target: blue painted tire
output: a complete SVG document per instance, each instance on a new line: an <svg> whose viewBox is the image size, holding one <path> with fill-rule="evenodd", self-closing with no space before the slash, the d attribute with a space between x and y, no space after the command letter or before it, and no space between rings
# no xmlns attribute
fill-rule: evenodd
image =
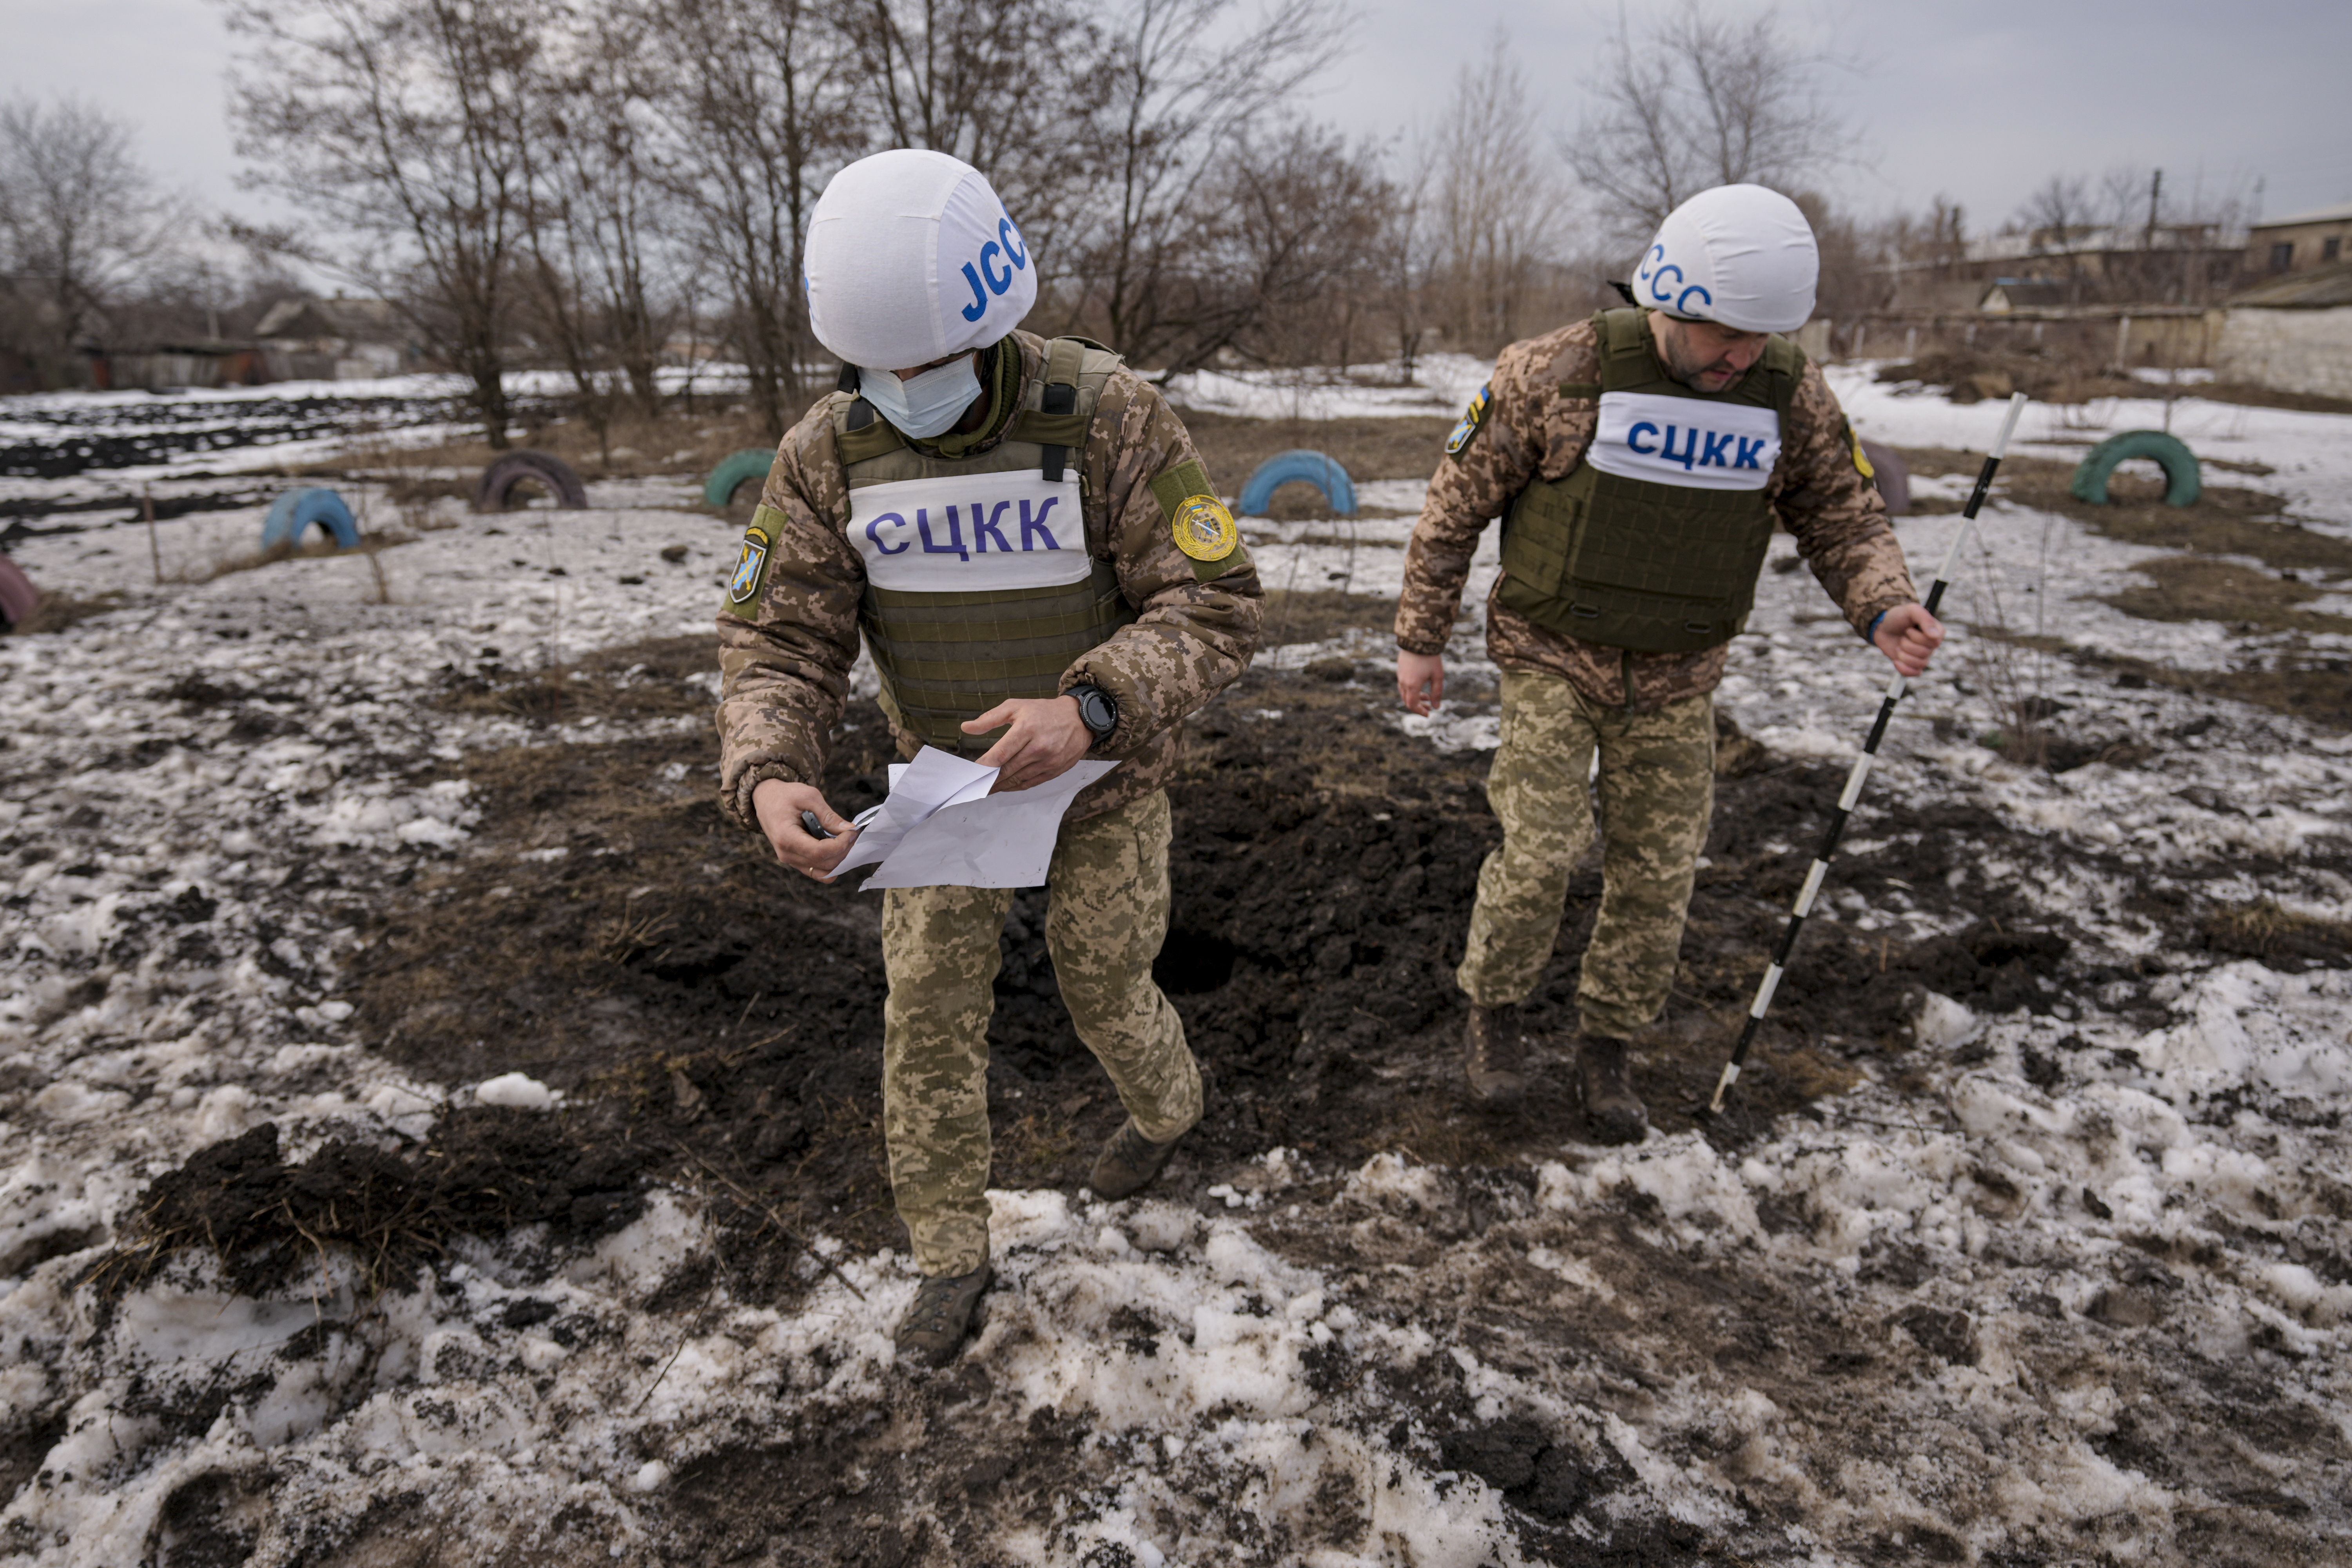
<svg viewBox="0 0 2352 1568"><path fill-rule="evenodd" d="M279 546L299 547L307 531L314 525L329 532L339 549L352 549L360 543L360 533L354 519L340 494L331 489L315 488L285 491L272 503L265 522L261 545L266 550Z"/></svg>
<svg viewBox="0 0 2352 1568"><path fill-rule="evenodd" d="M706 504L715 508L724 508L732 504L737 490L743 483L756 481L763 483L773 463L775 452L763 448L745 448L731 454L713 469L706 482L704 492Z"/></svg>
<svg viewBox="0 0 2352 1568"><path fill-rule="evenodd" d="M1248 516L1265 516L1275 489L1284 483L1301 480L1313 484L1322 492L1334 513L1351 517L1358 508L1351 479L1339 462L1317 450L1295 449L1279 454L1265 462L1251 475L1242 493L1238 510Z"/></svg>
<svg viewBox="0 0 2352 1568"><path fill-rule="evenodd" d="M2075 499L2095 505L2109 504L2108 481L2115 468L2124 461L2143 458L2155 460L2168 479L2164 503L2177 508L2193 505L2202 493L2200 463L2183 442L2166 433L2148 429L2121 433L2095 446L2076 468L2069 489Z"/></svg>

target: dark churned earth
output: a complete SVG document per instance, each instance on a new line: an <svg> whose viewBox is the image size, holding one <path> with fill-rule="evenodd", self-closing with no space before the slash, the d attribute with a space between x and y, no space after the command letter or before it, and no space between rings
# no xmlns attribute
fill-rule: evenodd
<svg viewBox="0 0 2352 1568"><path fill-rule="evenodd" d="M379 881L328 853L290 868L270 897L348 930L337 985L351 1041L444 1096L408 1121L294 1141L266 1121L152 1171L113 1221L29 1243L77 1265L78 1341L16 1347L47 1380L8 1417L0 1473L19 1499L0 1556L61 1563L26 1500L102 1455L76 1442L71 1397L171 1292L256 1314L251 1350L223 1368L138 1369L109 1398L189 1454L278 1410L315 1436L189 1466L137 1528L142 1563L381 1568L471 1563L1553 1563L2309 1562L2342 1535L2351 1465L2325 1338L2352 1291L2352 1189L2326 1157L2338 1116L2325 1098L2236 1089L2160 1102L2134 1051L2254 962L2309 1007L2347 965L2343 930L2242 894L2252 854L2158 863L2076 844L2068 860L2108 889L2095 904L2038 896L2051 838L1986 795L1873 796L1725 1117L1697 1121L1846 769L1772 750L1722 714L1717 807L1671 1005L1634 1052L1655 1130L1633 1152L1590 1145L1571 1095L1574 966L1600 888L1596 857L1577 876L1556 962L1530 1007L1538 1085L1517 1111L1482 1110L1460 1092L1455 964L1479 860L1497 838L1481 788L1488 754L1401 739L1385 664L1347 650L1386 621L1383 601L1299 595L1283 620L1304 661L1267 660L1197 721L1176 782L1171 933L1157 968L1211 1079L1208 1116L1146 1199L1095 1205L1082 1174L1122 1113L1058 1005L1034 890L1008 921L991 1042L1001 1274L974 1345L940 1373L893 1368L877 1346L910 1288L882 1162L877 897L789 877L712 803L707 639L644 642L539 675L453 666L421 699L425 714L520 721L520 742L413 761L413 787L463 784L478 816L463 851L412 857ZM168 700L258 744L312 724L292 698L184 677ZM877 710L853 705L825 783L845 813L879 799L887 756ZM202 963L214 911L180 894L145 938ZM551 1110L476 1102L470 1087L518 1072L558 1093ZM2326 839L2253 874L2339 875L2342 841Z"/></svg>

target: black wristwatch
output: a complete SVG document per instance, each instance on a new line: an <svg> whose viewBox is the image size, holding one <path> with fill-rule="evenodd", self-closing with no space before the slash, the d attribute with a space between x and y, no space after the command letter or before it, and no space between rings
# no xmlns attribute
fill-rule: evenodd
<svg viewBox="0 0 2352 1568"><path fill-rule="evenodd" d="M1086 683L1073 685L1064 694L1077 700L1079 717L1095 742L1098 742L1109 736L1118 725L1118 710L1114 700L1098 687Z"/></svg>

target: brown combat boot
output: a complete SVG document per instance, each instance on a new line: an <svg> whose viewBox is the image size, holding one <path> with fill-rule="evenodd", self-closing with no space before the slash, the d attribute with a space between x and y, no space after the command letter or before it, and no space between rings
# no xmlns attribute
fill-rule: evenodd
<svg viewBox="0 0 2352 1568"><path fill-rule="evenodd" d="M895 1342L897 1352L931 1367L942 1367L954 1358L969 1331L977 1301L992 1278L992 1268L984 1261L979 1268L961 1276L924 1277L913 1300L898 1325Z"/></svg>
<svg viewBox="0 0 2352 1568"><path fill-rule="evenodd" d="M1646 1134L1645 1107L1631 1087L1627 1066L1627 1041L1613 1037L1585 1035L1581 1040L1579 1059L1579 1077L1590 1134L1602 1144L1623 1144L1641 1142Z"/></svg>
<svg viewBox="0 0 2352 1568"><path fill-rule="evenodd" d="M1132 1117L1127 1119L1100 1152L1087 1183L1097 1196L1107 1201L1123 1200L1150 1183L1164 1166L1180 1139L1156 1144L1144 1138Z"/></svg>
<svg viewBox="0 0 2352 1568"><path fill-rule="evenodd" d="M1517 1005L1484 1007L1472 1005L1465 1031L1465 1066L1472 1097L1483 1104L1499 1107L1516 1105L1523 1097L1526 1089L1524 1041Z"/></svg>

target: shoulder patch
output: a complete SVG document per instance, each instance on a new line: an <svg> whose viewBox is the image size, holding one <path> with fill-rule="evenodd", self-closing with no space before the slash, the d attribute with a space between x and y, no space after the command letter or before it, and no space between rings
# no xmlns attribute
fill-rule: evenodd
<svg viewBox="0 0 2352 1568"><path fill-rule="evenodd" d="M1178 549L1193 563L1196 577L1205 582L1220 575L1240 546L1239 530L1231 513L1216 495L1202 464L1192 458L1150 479L1150 489Z"/></svg>
<svg viewBox="0 0 2352 1568"><path fill-rule="evenodd" d="M1493 401L1491 384L1482 386L1471 401L1465 412L1450 435L1445 447L1447 455L1457 458L1480 432L1491 411Z"/></svg>
<svg viewBox="0 0 2352 1568"><path fill-rule="evenodd" d="M1874 468L1849 419L1843 422L1844 434L1857 471L1866 479L1875 480Z"/></svg>
<svg viewBox="0 0 2352 1568"><path fill-rule="evenodd" d="M724 611L746 619L756 618L759 600L772 552L773 534L757 518L746 531L738 559L728 584Z"/></svg>

